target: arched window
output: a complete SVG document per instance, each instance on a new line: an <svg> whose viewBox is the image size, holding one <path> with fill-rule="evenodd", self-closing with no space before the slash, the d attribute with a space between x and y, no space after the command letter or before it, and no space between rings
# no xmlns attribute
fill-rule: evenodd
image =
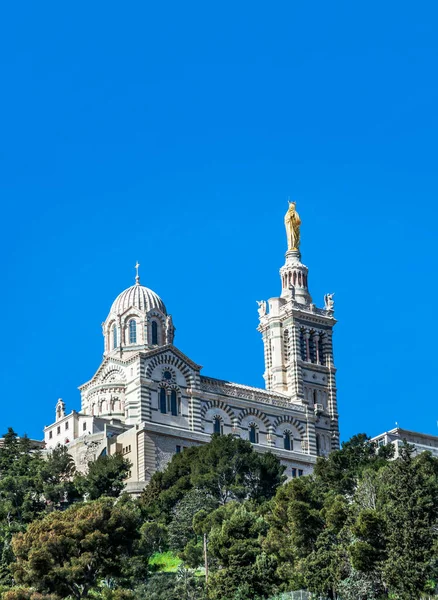
<svg viewBox="0 0 438 600"><path fill-rule="evenodd" d="M156 321L152 321L151 329L152 337L152 345L158 345L158 325Z"/></svg>
<svg viewBox="0 0 438 600"><path fill-rule="evenodd" d="M252 443L258 443L258 431L256 425L252 424L249 429L249 441Z"/></svg>
<svg viewBox="0 0 438 600"><path fill-rule="evenodd" d="M177 392L174 390L172 390L171 393L171 413L173 416L177 416L178 414L177 396Z"/></svg>
<svg viewBox="0 0 438 600"><path fill-rule="evenodd" d="M132 318L129 322L129 342L134 345L137 341L136 330L136 321Z"/></svg>
<svg viewBox="0 0 438 600"><path fill-rule="evenodd" d="M117 348L118 344L117 335L117 327L115 324L113 327L112 333L113 331L113 349Z"/></svg>
<svg viewBox="0 0 438 600"><path fill-rule="evenodd" d="M219 418L221 417L215 416L213 422L213 433L220 435L223 433L223 429L222 420Z"/></svg>
<svg viewBox="0 0 438 600"><path fill-rule="evenodd" d="M285 431L284 434L284 440L283 438L284 444L284 449L289 451L293 449L292 446L292 444L291 435L289 431Z"/></svg>
<svg viewBox="0 0 438 600"><path fill-rule="evenodd" d="M166 414L167 410L166 403L166 389L164 388L160 388L160 395L159 393L160 401L160 412L164 414Z"/></svg>

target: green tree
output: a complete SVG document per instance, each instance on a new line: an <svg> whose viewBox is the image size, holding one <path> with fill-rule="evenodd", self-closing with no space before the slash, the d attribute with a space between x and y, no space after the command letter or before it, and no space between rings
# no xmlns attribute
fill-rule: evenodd
<svg viewBox="0 0 438 600"><path fill-rule="evenodd" d="M9 524L16 522L23 525L30 522L40 514L45 508L42 483L39 477L40 471L44 463L40 452L33 449L30 441L25 435L20 439L10 427L4 437L4 442L0 449L0 520Z"/></svg>
<svg viewBox="0 0 438 600"><path fill-rule="evenodd" d="M15 536L12 543L16 561L13 566L14 576L17 582L32 586L41 593L56 593L64 597L71 595L78 599L87 597L89 590L93 588L100 579L126 577L127 562L137 553L136 542L138 538L139 518L131 506L120 503L115 505L109 498L83 504L78 504L64 511L53 512L45 517L30 524L26 532Z"/></svg>
<svg viewBox="0 0 438 600"><path fill-rule="evenodd" d="M119 453L109 456L100 456L94 461L89 462L88 466L88 470L86 474L78 473L75 478L74 482L75 488L89 500L95 500L103 496L110 497L118 497L126 486L125 481L132 464Z"/></svg>
<svg viewBox="0 0 438 600"><path fill-rule="evenodd" d="M209 577L208 586L208 596L213 600L233 600L237 591L240 598L252 599L259 596L264 597L270 594L275 588L277 582L276 573L276 562L274 558L266 554L262 548L262 539L266 535L268 524L259 511L257 505L252 502L238 503L234 501L226 504L204 518L198 520L195 526L198 533L205 532L208 536L208 550L209 562L213 562L216 567Z"/></svg>
<svg viewBox="0 0 438 600"><path fill-rule="evenodd" d="M386 535L386 559L383 565L383 578L388 588L402 600L410 600L418 596L426 589L429 580L438 578L436 555L438 535L438 460L426 451L413 458L411 449L407 447L402 450L400 458L387 466L382 473L378 499L378 507L385 521Z"/></svg>
<svg viewBox="0 0 438 600"><path fill-rule="evenodd" d="M15 588L1 594L2 600L60 600L59 596L54 594L41 594L30 588Z"/></svg>
<svg viewBox="0 0 438 600"><path fill-rule="evenodd" d="M354 436L348 441L342 443L342 449L332 452L326 457L318 458L314 473L316 480L322 491L329 491L341 494L354 493L359 479L364 471L370 469L379 470L394 453L393 445L378 447L367 435L362 433Z"/></svg>
<svg viewBox="0 0 438 600"><path fill-rule="evenodd" d="M271 500L267 517L270 527L263 546L268 553L274 556L278 564L277 574L282 581L283 589L296 589L303 587L331 598L335 596L341 582L350 577L355 570L365 569L377 587L381 581L377 567L385 556L384 528L381 517L375 510L377 493L374 475L388 465L388 459L392 454L391 450L379 452L366 436L361 434L344 443L342 449L332 453L326 459L318 459L315 471L312 476L295 479L278 489L275 497Z"/></svg>
<svg viewBox="0 0 438 600"><path fill-rule="evenodd" d="M168 542L171 550L182 551L191 540L196 540L196 534L193 528L193 521L197 513L204 511L210 512L217 508L218 502L203 490L192 489L176 504L173 510L172 519L168 526Z"/></svg>
<svg viewBox="0 0 438 600"><path fill-rule="evenodd" d="M25 530L27 524L44 512L46 504L43 492L43 483L39 475L45 463L40 452L35 450L26 436L20 438L10 427L3 437L3 444L0 448L0 584L7 585L12 585L12 576L9 566L13 559L11 540L14 533Z"/></svg>
<svg viewBox="0 0 438 600"><path fill-rule="evenodd" d="M76 471L73 459L66 446L60 446L53 449L47 456L39 471L41 482L42 492L48 509L65 508L80 497L74 482Z"/></svg>
<svg viewBox="0 0 438 600"><path fill-rule="evenodd" d="M204 588L203 579L195 576L193 572L181 566L177 573L158 573L150 577L146 583L140 586L135 589L135 600L202 600L206 599Z"/></svg>
<svg viewBox="0 0 438 600"><path fill-rule="evenodd" d="M157 518L167 522L171 521L173 507L192 489L204 490L221 505L233 500L241 501L252 499L261 502L273 496L276 490L285 479L284 468L276 457L269 453L261 455L255 452L249 442L232 436L222 436L214 435L210 443L196 447L192 447L179 454L174 455L164 472L155 474L140 499L140 503L146 516L150 518Z"/></svg>

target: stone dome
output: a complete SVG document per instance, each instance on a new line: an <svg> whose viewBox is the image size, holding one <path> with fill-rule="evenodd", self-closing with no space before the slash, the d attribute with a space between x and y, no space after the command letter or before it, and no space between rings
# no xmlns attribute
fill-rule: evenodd
<svg viewBox="0 0 438 600"><path fill-rule="evenodd" d="M157 309L165 315L167 314L165 306L160 297L153 291L137 282L136 284L123 291L113 302L110 312L117 315L122 314L129 308L135 308L145 313L153 309Z"/></svg>

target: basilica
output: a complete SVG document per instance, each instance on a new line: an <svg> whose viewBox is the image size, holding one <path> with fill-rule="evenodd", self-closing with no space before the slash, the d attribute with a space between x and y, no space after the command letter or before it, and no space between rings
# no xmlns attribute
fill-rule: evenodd
<svg viewBox="0 0 438 600"><path fill-rule="evenodd" d="M154 292L141 284L138 269L134 285L125 290L115 299L103 324L104 352L103 359L94 376L80 387L81 409L67 413L62 399L56 405L55 422L44 429L45 447L50 450L60 444L67 446L79 470L84 470L89 462L104 454L122 453L132 464L127 483L127 491L138 495L155 471L163 469L173 455L190 446L208 442L213 434L238 436L250 441L257 452L273 452L286 467L285 473L289 478L311 473L317 457L339 447L339 434L332 338L335 323L333 294L326 294L323 309L314 304L308 288L308 268L301 262L300 243L300 219L294 202L290 202L285 218L287 245L284 264L280 270L281 295L258 303L259 331L263 341L265 365L265 389L203 376L201 367L180 351L174 343L175 327L163 300Z"/></svg>

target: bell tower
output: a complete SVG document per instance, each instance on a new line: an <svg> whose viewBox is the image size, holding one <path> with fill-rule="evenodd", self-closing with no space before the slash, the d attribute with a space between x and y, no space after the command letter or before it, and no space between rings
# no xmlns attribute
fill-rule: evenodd
<svg viewBox="0 0 438 600"><path fill-rule="evenodd" d="M265 369L264 376L266 389L286 395L290 402L307 406L308 419L315 423L314 448L319 455L339 447L339 435L335 377L336 371L334 364L332 338L335 323L333 294L326 294L324 298L324 308L318 308L313 302L308 287L308 268L301 262L300 243L300 231L301 221L296 209L295 202L289 202L289 207L285 217L285 223L288 247L285 256L285 264L280 268L281 288L281 295L259 303L259 327L264 345Z"/></svg>

